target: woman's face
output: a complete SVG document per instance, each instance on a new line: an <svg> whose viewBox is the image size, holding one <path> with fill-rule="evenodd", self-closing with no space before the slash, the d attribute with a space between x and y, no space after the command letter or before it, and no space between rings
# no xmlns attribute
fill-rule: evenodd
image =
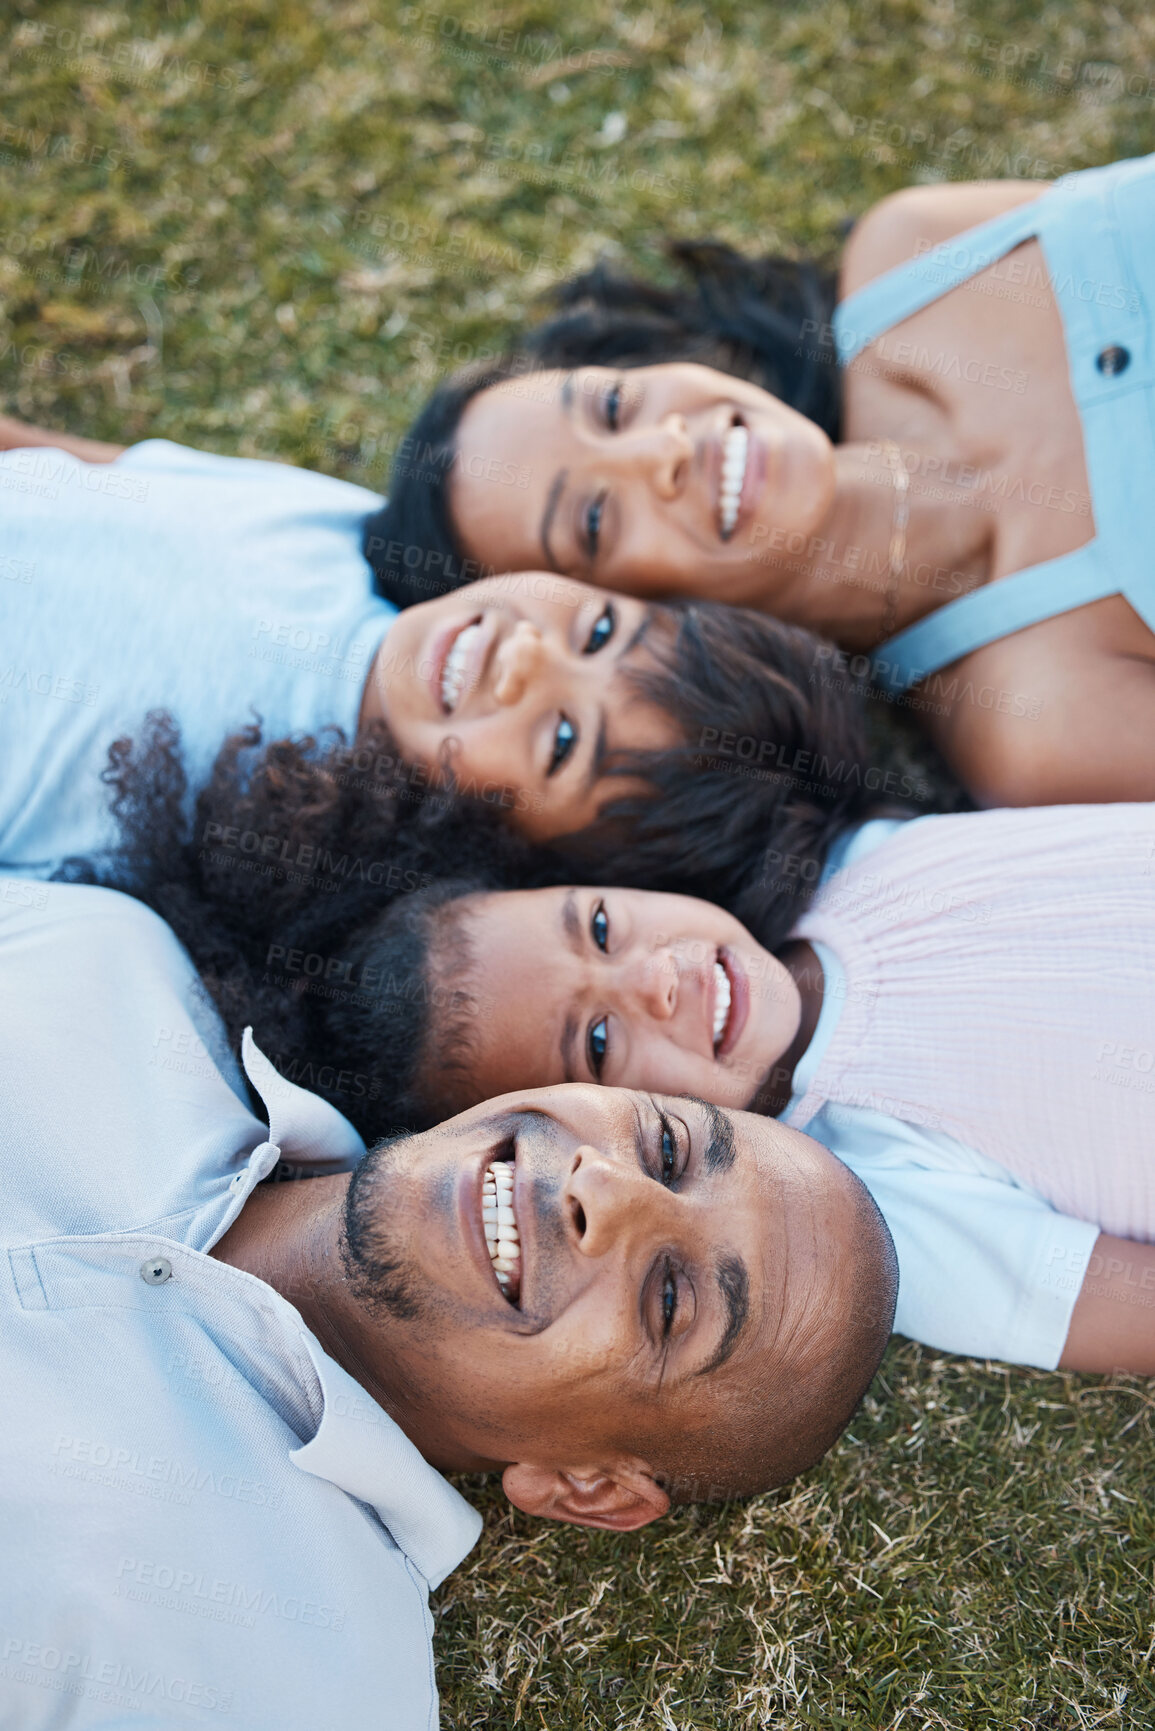
<svg viewBox="0 0 1155 1731"><path fill-rule="evenodd" d="M403 755L415 763L451 765L462 792L505 806L517 828L540 841L585 827L609 799L640 790L637 781L607 774L607 765L622 750L658 750L679 742L671 717L630 689L629 671L655 665L645 643L650 617L641 603L538 571L487 579L403 611L392 625L371 672L363 715L368 719L375 700Z"/></svg>
<svg viewBox="0 0 1155 1731"><path fill-rule="evenodd" d="M747 1107L797 1032L802 1011L798 989L787 969L722 908L690 897L641 890L577 887L472 896L465 902L470 992L478 1008L470 1029L469 1087L476 1101L516 1088L580 1080L673 1094L689 1093L723 1107Z"/></svg>
<svg viewBox="0 0 1155 1731"><path fill-rule="evenodd" d="M460 424L449 497L455 530L469 555L500 571L545 568L632 595L684 593L737 602L764 594L767 575L785 555L788 536L810 537L822 524L833 503L835 481L832 444L819 427L759 387L704 366L680 362L617 371L601 367L529 374L488 388L469 401Z"/></svg>

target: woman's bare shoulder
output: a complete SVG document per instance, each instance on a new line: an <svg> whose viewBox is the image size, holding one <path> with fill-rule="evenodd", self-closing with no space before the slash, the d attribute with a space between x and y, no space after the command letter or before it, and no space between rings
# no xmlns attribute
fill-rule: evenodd
<svg viewBox="0 0 1155 1731"><path fill-rule="evenodd" d="M882 199L858 220L845 246L840 270L839 299L844 299L890 269L976 225L1040 196L1050 183L1041 181L1008 180L938 184L905 188Z"/></svg>

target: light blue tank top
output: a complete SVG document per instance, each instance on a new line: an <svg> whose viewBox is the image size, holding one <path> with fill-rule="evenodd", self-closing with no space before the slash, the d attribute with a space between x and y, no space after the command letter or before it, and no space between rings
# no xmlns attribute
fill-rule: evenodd
<svg viewBox="0 0 1155 1731"><path fill-rule="evenodd" d="M878 651L874 677L881 688L897 694L973 650L1056 615L1110 595L1121 594L1155 632L1155 551L1151 503L1155 487L1155 406L1151 299L1155 296L1155 155L1064 176L1037 199L988 221L887 272L841 303L833 318L840 361L845 365L873 340L1033 237L1041 246L1063 323L1072 390L1081 423L1096 533L1091 543L1001 579L941 607L885 644Z"/></svg>

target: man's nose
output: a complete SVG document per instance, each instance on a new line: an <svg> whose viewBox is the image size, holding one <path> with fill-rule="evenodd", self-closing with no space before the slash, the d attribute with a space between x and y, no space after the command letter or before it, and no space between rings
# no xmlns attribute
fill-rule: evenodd
<svg viewBox="0 0 1155 1731"><path fill-rule="evenodd" d="M622 442L621 448L629 465L637 472L643 474L660 498L666 501L676 498L681 492L689 475L694 452L694 447L684 416L671 412L655 424L639 429Z"/></svg>
<svg viewBox="0 0 1155 1731"><path fill-rule="evenodd" d="M572 1240L581 1254L594 1259L605 1255L627 1236L638 1231L670 1194L651 1182L633 1162L614 1162L589 1144L576 1149L564 1190L564 1207Z"/></svg>
<svg viewBox="0 0 1155 1731"><path fill-rule="evenodd" d="M544 655L544 646L541 634L536 626L528 620L519 620L498 646L494 654L493 696L500 706L513 706L520 702L529 687L539 675Z"/></svg>

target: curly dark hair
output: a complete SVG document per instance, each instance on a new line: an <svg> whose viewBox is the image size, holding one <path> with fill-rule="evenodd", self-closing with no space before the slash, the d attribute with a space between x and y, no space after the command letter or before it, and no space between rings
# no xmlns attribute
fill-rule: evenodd
<svg viewBox="0 0 1155 1731"><path fill-rule="evenodd" d="M453 797L449 784L414 787L385 730L375 725L350 744L335 726L316 736L263 742L259 725L249 726L227 738L190 813L179 729L165 712L151 712L136 740L116 740L105 772L120 833L120 847L98 860L69 860L56 875L71 881L99 882L134 895L162 915L186 948L224 1022L231 1048L238 1051L245 1026L283 1074L331 1100L368 1140L437 1120L436 1103L420 1085L437 1007L437 1043L452 1023L454 986L430 979L433 933L442 909L464 894L556 882L553 863L509 831L499 808Z"/></svg>
<svg viewBox="0 0 1155 1731"><path fill-rule="evenodd" d="M689 359L759 384L838 438L842 387L829 327L835 303L836 272L830 266L778 257L751 258L714 241L672 243L668 252L689 280L686 287L666 287L599 266L555 288L548 297L555 315L528 330L502 358L463 371L438 386L416 419L394 462L387 501L364 521L363 546L378 592L403 608L488 574L465 555L452 522L448 494L460 420L472 397L496 384L537 371L592 365L626 368Z"/></svg>
<svg viewBox="0 0 1155 1731"><path fill-rule="evenodd" d="M455 1052L464 1064L473 1003L466 984L468 935L453 906L468 894L557 883L601 883L680 891L725 905L771 950L785 939L816 886L829 845L843 827L868 815L875 805L860 700L825 668L824 647L811 633L756 613L715 603L653 604L649 664L630 675L638 691L672 718L680 745L623 755L609 770L624 786L587 829L534 849L509 828L505 807L459 794L450 772L406 764L380 723L347 742L340 730L265 743L257 724L227 738L191 812L178 732L168 716L154 711L138 739L114 743L107 772L122 845L104 861L70 863L66 874L128 890L164 916L189 951L237 1047L246 1024L282 1072L334 1101L368 1138L432 1122L439 1116L435 1074L453 1094Z"/></svg>

